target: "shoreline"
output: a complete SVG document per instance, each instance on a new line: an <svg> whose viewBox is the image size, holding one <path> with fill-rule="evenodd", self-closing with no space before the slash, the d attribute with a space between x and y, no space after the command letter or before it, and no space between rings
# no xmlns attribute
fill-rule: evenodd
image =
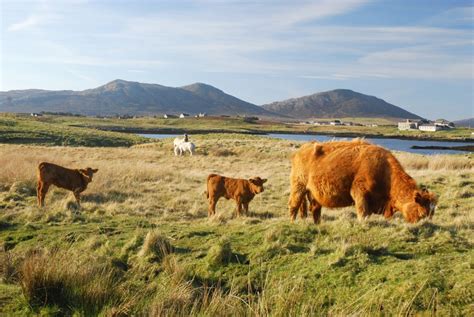
<svg viewBox="0 0 474 317"><path fill-rule="evenodd" d="M93 128L104 131L105 131L140 134L182 134L186 133L203 134L208 134L221 133L228 134L233 133L251 135L287 134L314 135L319 135L354 138L361 137L367 138L390 139L426 141L452 142L469 143L474 143L474 138L462 138L458 139L440 138L428 138L417 136L395 135L387 135L364 133L338 132L333 131L329 132L320 131L316 132L312 131L291 131L269 130L247 130L211 129L194 129L172 128L152 128L148 129L144 128L114 127L99 127L89 126L89 128Z"/></svg>

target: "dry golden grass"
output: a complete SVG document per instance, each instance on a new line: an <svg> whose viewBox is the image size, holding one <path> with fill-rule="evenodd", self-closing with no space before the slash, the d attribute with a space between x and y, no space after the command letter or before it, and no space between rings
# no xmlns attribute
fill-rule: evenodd
<svg viewBox="0 0 474 317"><path fill-rule="evenodd" d="M13 192L20 191L29 191L32 196L36 189L36 167L42 160L73 168L93 167L100 169L84 194L83 201L83 210L90 213L100 214L151 214L171 219L204 217L207 213L207 202L204 194L206 177L210 173L217 173L232 177L249 178L255 176L269 179L264 194L256 196L250 207L254 216L267 217L286 216L286 208L289 185L288 178L290 166L289 159L290 154L300 143L236 135L221 140L199 136L193 136L193 140L198 145L197 156L174 157L172 149L172 142L168 140L126 148L85 148L51 147L12 145L0 145L0 166L4 166L0 175L0 187ZM454 173L472 173L474 169L473 156L449 155L423 156L406 153L396 153L398 158L409 173L424 180L424 175L431 175L435 171ZM55 210L66 214L55 217L68 217L69 211L74 209L72 194L66 191L52 187L46 198L47 210ZM233 217L234 202L221 199L217 207L219 222L226 221ZM37 217L39 212L32 203L27 208L31 217ZM236 155L221 154L225 152Z"/></svg>

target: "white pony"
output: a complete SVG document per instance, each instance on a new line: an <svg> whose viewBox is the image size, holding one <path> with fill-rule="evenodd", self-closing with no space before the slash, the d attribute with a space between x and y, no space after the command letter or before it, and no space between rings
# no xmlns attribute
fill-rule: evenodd
<svg viewBox="0 0 474 317"><path fill-rule="evenodd" d="M188 141L188 136L189 135L185 134L183 139L179 138L175 138L174 141L174 150L175 156L184 154L182 153L188 151L192 157L195 151L195 145L191 142Z"/></svg>
<svg viewBox="0 0 474 317"><path fill-rule="evenodd" d="M176 145L174 151L176 156L178 155L182 155L184 154L182 153L189 152L191 156L193 155L195 151L195 147L194 143L190 142L186 142L182 141L182 142Z"/></svg>

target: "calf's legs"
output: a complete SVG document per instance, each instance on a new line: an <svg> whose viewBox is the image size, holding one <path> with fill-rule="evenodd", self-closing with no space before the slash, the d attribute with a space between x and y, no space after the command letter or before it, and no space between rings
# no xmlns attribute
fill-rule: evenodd
<svg viewBox="0 0 474 317"><path fill-rule="evenodd" d="M46 194L48 192L50 185L50 184L39 181L38 183L37 190L38 207L43 207Z"/></svg>
<svg viewBox="0 0 474 317"><path fill-rule="evenodd" d="M73 192L77 203L80 208L80 193L79 191L75 191Z"/></svg>

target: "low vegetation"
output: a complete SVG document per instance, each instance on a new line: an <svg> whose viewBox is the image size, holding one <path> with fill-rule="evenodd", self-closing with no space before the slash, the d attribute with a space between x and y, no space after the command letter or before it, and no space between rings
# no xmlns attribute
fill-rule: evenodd
<svg viewBox="0 0 474 317"><path fill-rule="evenodd" d="M147 140L133 134L125 134L113 132L100 131L88 128L69 126L49 120L45 117L34 118L16 115L4 114L0 114L0 143L15 144L36 144L49 145L72 146L98 146L105 147L130 146L135 144L147 142Z"/></svg>
<svg viewBox="0 0 474 317"><path fill-rule="evenodd" d="M125 315L184 316L195 315L210 316L367 315L474 315L473 262L474 159L473 155L451 155L425 156L403 153L396 154L411 176L440 196L435 218L408 225L399 215L389 222L380 216L372 216L367 222L357 222L354 207L335 210L323 209L322 223L316 227L308 217L289 224L287 205L289 190L290 153L301 143L237 134L190 135L197 146L196 156L174 157L171 138L125 148L81 147L52 147L37 145L0 145L0 245L0 315L86 315L121 316ZM258 176L269 179L265 191L252 201L248 217L235 218L233 201L219 200L216 216L208 219L205 180L208 173L247 178ZM50 189L44 210L36 207L35 168L40 161L49 161L69 167L91 167L100 169L83 195L81 209L77 208L72 193L56 188Z"/></svg>
<svg viewBox="0 0 474 317"><path fill-rule="evenodd" d="M451 130L433 132L413 131L399 131L396 126L396 122L381 118L340 118L345 122L352 122L364 124L363 126L318 126L306 124L290 123L263 120L250 120L244 117L206 117L200 118L188 117L183 119L177 118L166 119L159 117L142 117L125 119L111 118L104 119L91 117L75 116L45 115L41 117L32 117L9 114L0 115L0 143L41 144L50 145L87 146L127 146L145 142L144 138L137 137L134 133L204 133L213 132L262 134L267 133L307 133L342 136L355 136L378 137L408 138L430 140L461 140L472 139L472 129L464 128L458 128ZM117 134L109 131L122 132L131 132ZM321 121L328 121L328 119L321 119ZM373 124L377 126L369 126Z"/></svg>

